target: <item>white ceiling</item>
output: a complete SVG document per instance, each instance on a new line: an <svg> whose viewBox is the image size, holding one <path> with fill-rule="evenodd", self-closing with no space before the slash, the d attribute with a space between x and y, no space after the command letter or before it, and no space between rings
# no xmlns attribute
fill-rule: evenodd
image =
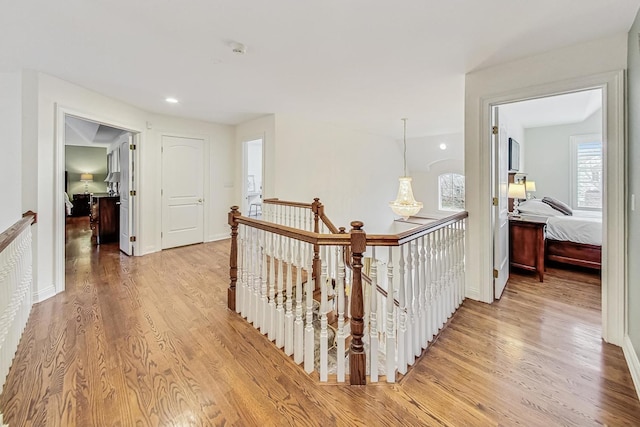
<svg viewBox="0 0 640 427"><path fill-rule="evenodd" d="M113 143L123 134L128 132L125 130L115 128L91 121L69 116L65 117L65 145L82 146L92 146L108 148Z"/></svg>
<svg viewBox="0 0 640 427"><path fill-rule="evenodd" d="M504 112L508 115L510 122L517 122L524 128L531 128L583 122L602 107L602 93L600 89L584 91L535 99L507 104L500 107L500 112Z"/></svg>
<svg viewBox="0 0 640 427"><path fill-rule="evenodd" d="M0 71L14 71L24 68L42 71L153 112L234 124L268 113L295 113L323 121L346 123L355 128L399 138L402 116L412 119L408 137L461 132L463 127L464 75L469 71L572 44L627 32L636 14L640 0L407 0L400 2L376 0L326 0L318 3L295 0L250 1L246 0L191 0L187 1L129 0L91 1L3 0L0 18ZM247 44L247 54L238 56L230 50L233 40ZM173 106L163 101L169 95L181 101Z"/></svg>

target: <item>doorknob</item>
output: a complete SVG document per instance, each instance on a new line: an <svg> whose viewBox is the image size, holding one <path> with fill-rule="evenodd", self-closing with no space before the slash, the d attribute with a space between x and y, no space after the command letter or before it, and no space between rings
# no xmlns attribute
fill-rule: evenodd
<svg viewBox="0 0 640 427"><path fill-rule="evenodd" d="M197 202L202 203L203 201L203 199L201 198L197 200L199 201Z"/></svg>

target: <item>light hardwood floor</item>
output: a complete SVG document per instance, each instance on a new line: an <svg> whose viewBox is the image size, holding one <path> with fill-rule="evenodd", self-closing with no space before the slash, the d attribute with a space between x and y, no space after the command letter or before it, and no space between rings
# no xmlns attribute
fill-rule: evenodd
<svg viewBox="0 0 640 427"><path fill-rule="evenodd" d="M399 384L358 387L343 385L319 385L241 318L226 309L229 241L192 246L134 258L121 255L115 245L91 246L87 219L74 219L67 236L67 291L34 307L0 400L0 409L10 426L92 426L307 425L311 426L356 425L435 425L468 426L512 425L541 426L640 425L640 407L621 349L600 340L600 291L598 275L550 268L542 284L532 275L513 275L501 301L490 305L467 300L435 344Z"/></svg>

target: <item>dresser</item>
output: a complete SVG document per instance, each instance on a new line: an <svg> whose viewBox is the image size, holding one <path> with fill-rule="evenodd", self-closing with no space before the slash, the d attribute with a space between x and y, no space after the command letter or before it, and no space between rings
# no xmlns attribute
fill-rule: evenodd
<svg viewBox="0 0 640 427"><path fill-rule="evenodd" d="M91 203L90 222L93 235L97 244L101 244L115 242L119 242L119 220L120 196L91 196Z"/></svg>
<svg viewBox="0 0 640 427"><path fill-rule="evenodd" d="M545 245L545 236L546 218L532 216L528 217L524 215L520 217L511 217L509 220L509 238L510 266L513 267L536 272L540 282L543 282L544 271Z"/></svg>
<svg viewBox="0 0 640 427"><path fill-rule="evenodd" d="M71 215L75 217L86 216L90 215L90 194L73 194L73 198L72 202L73 206L71 211Z"/></svg>

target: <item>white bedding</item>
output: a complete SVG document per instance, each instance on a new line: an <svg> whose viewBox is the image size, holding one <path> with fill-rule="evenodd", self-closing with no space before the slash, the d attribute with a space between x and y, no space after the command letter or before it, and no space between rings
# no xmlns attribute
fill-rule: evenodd
<svg viewBox="0 0 640 427"><path fill-rule="evenodd" d="M602 246L602 220L601 216L587 215L581 215L581 211L574 211L574 216L552 216L548 218L546 236L549 239Z"/></svg>
<svg viewBox="0 0 640 427"><path fill-rule="evenodd" d="M534 199L521 203L520 210L526 215L530 215L543 216L547 217L546 238L549 239L602 246L602 212L573 210L573 216L568 216L563 214L544 203L539 199Z"/></svg>

